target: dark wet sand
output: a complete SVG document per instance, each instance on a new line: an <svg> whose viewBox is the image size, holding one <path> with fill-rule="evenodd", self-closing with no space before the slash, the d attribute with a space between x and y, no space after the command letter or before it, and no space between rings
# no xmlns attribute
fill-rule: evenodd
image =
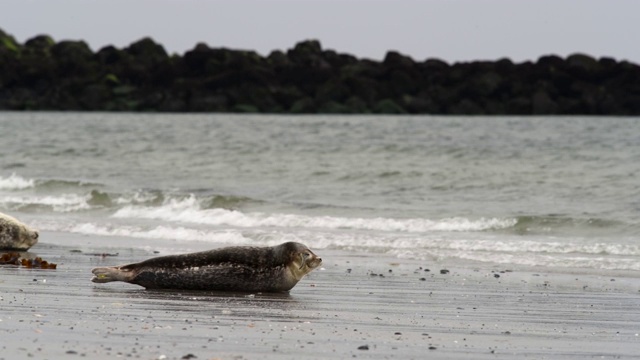
<svg viewBox="0 0 640 360"><path fill-rule="evenodd" d="M483 265L435 263L323 250L316 251L324 260L323 269L314 271L288 294L221 294L194 292L147 291L137 286L122 283L96 284L90 282L90 268L136 262L156 255L150 241L148 250L133 250L125 245L132 240L43 233L40 243L28 253L58 264L58 270L37 270L0 266L0 359L67 359L80 358L103 359L125 358L154 359L314 359L319 358L430 359L617 359L640 358L640 274L619 272L555 272L542 269L516 269ZM105 252L119 255L104 257L90 254ZM202 249L190 244L182 252ZM181 244L166 245L179 250Z"/></svg>

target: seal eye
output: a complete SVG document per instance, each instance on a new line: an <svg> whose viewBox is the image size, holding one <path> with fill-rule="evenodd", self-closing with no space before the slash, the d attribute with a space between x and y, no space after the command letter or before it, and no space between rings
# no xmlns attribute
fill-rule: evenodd
<svg viewBox="0 0 640 360"><path fill-rule="evenodd" d="M308 252L302 252L301 254L300 252L301 262L299 269L300 270L306 265L307 261L307 260L310 255Z"/></svg>

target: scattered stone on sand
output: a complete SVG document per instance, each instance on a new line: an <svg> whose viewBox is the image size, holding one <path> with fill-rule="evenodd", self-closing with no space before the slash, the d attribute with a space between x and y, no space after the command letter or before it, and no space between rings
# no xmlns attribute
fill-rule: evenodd
<svg viewBox="0 0 640 360"><path fill-rule="evenodd" d="M358 349L359 350L369 350L369 346L367 345L361 345L363 346L359 346Z"/></svg>
<svg viewBox="0 0 640 360"><path fill-rule="evenodd" d="M440 274L448 274L450 271L446 269L441 269L440 272Z"/></svg>
<svg viewBox="0 0 640 360"><path fill-rule="evenodd" d="M84 255L91 256L95 256L104 258L107 257L114 257L119 256L119 253L87 253Z"/></svg>

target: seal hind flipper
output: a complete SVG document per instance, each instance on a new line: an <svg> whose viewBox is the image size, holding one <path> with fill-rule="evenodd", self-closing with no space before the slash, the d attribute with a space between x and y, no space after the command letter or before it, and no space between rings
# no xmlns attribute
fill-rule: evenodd
<svg viewBox="0 0 640 360"><path fill-rule="evenodd" d="M118 281L128 282L132 280L134 274L129 270L124 270L120 267L102 267L100 268L94 268L91 272L95 275L90 281L97 283L105 283L109 282Z"/></svg>

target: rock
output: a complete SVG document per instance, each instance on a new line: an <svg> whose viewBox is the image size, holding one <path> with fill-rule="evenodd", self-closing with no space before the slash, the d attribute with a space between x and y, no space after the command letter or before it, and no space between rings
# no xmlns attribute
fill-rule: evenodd
<svg viewBox="0 0 640 360"><path fill-rule="evenodd" d="M385 56L383 63L385 66L393 68L411 68L415 66L415 63L411 57L405 56L395 51L389 51Z"/></svg>
<svg viewBox="0 0 640 360"><path fill-rule="evenodd" d="M315 99L317 103L325 103L329 102L344 103L349 96L351 92L348 86L342 82L335 80L337 81L328 81L324 84L319 87L315 95Z"/></svg>
<svg viewBox="0 0 640 360"><path fill-rule="evenodd" d="M233 106L232 111L232 112L241 113L258 113L260 112L259 108L253 105L249 104L237 104Z"/></svg>
<svg viewBox="0 0 640 360"><path fill-rule="evenodd" d="M375 105L373 109L374 113L383 114L404 114L405 110L401 107L393 100L388 98L380 101Z"/></svg>
<svg viewBox="0 0 640 360"><path fill-rule="evenodd" d="M206 73L206 66L210 59L214 58L214 51L205 44L203 43L198 43L193 50L187 51L182 59L187 68L187 73L199 73L201 74Z"/></svg>
<svg viewBox="0 0 640 360"><path fill-rule="evenodd" d="M448 113L452 114L463 115L479 115L484 114L482 107L477 104L477 103L470 99L465 98L459 101L458 103L454 104L448 108Z"/></svg>
<svg viewBox="0 0 640 360"><path fill-rule="evenodd" d="M164 59L168 58L168 55L163 46L154 42L151 38L145 37L129 45L125 50L125 51L133 56L149 59L157 58Z"/></svg>
<svg viewBox="0 0 640 360"><path fill-rule="evenodd" d="M508 100L506 106L506 114L515 114L526 115L532 113L531 106L531 100L523 96L518 96Z"/></svg>
<svg viewBox="0 0 640 360"><path fill-rule="evenodd" d="M353 96L346 100L345 105L349 110L348 112L350 113L357 114L366 114L371 112L371 111L366 104L367 103L357 96Z"/></svg>
<svg viewBox="0 0 640 360"><path fill-rule="evenodd" d="M293 49L288 51L287 55L290 61L296 64L308 67L328 70L331 69L331 65L323 58L321 45L319 41L315 40L307 40L296 44Z"/></svg>
<svg viewBox="0 0 640 360"><path fill-rule="evenodd" d="M64 61L70 61L78 63L82 63L87 62L92 58L93 54L92 50L89 47L84 41L62 41L57 43L50 47L51 54L59 60Z"/></svg>
<svg viewBox="0 0 640 360"><path fill-rule="evenodd" d="M16 41L14 37L6 33L0 29L0 54L4 54L6 53L15 55L19 54L21 50L19 45Z"/></svg>
<svg viewBox="0 0 640 360"><path fill-rule="evenodd" d="M93 57L101 64L106 65L110 65L122 62L125 60L128 55L123 51L116 48L112 46L107 46L100 49Z"/></svg>
<svg viewBox="0 0 640 360"><path fill-rule="evenodd" d="M363 59L323 48L318 40L303 40L287 51L275 50L265 58L253 51L216 48L200 43L183 55L168 55L162 45L149 38L140 39L122 50L108 45L95 53L82 41L55 41L47 35L38 35L21 45L11 36L0 29L0 110L38 109L45 110L210 111L320 113L441 114L477 115L586 114L640 115L640 67L636 64L605 57L597 59L585 54L573 54L565 59L554 55L541 56L536 62L515 63L505 58L494 61L478 61L450 64L438 59L428 59L420 63L396 51L388 51L382 61Z"/></svg>
<svg viewBox="0 0 640 360"><path fill-rule="evenodd" d="M343 104L339 103L335 101L328 101L319 106L317 111L318 113L331 114L343 114L352 113L351 109L347 106Z"/></svg>
<svg viewBox="0 0 640 360"><path fill-rule="evenodd" d="M308 97L296 101L289 110L290 112L295 114L298 113L298 114L303 113L315 113L316 111L316 106L314 100Z"/></svg>
<svg viewBox="0 0 640 360"><path fill-rule="evenodd" d="M56 43L50 36L46 35L38 35L26 41L24 47L29 50L35 52L39 54L44 54L48 55L52 46Z"/></svg>
<svg viewBox="0 0 640 360"><path fill-rule="evenodd" d="M553 114L557 113L558 109L556 102L551 99L547 92L541 89L536 92L532 97L531 102L532 110L531 108L532 114L539 115L546 115Z"/></svg>
<svg viewBox="0 0 640 360"><path fill-rule="evenodd" d="M277 50L272 52L271 52L267 59L270 65L276 68L281 68L286 67L291 65L292 63L289 59L286 54L281 51Z"/></svg>
<svg viewBox="0 0 640 360"><path fill-rule="evenodd" d="M597 60L587 55L581 54L574 54L567 57L566 62L570 71L577 76L581 78L593 78L597 76L600 69L600 65Z"/></svg>

